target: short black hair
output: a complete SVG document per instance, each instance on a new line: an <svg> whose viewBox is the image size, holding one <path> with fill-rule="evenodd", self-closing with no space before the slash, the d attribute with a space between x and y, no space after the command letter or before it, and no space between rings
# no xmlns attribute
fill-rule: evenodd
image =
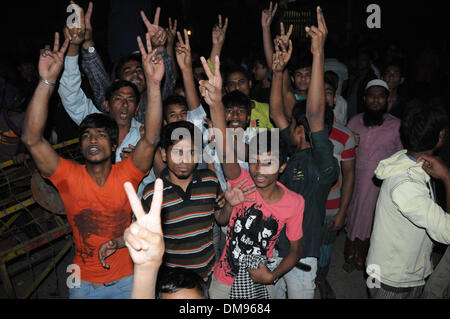
<svg viewBox="0 0 450 319"><path fill-rule="evenodd" d="M123 87L131 87L133 90L136 96L136 105L138 105L140 100L140 94L138 89L136 85L133 83L129 81L125 80L117 80L112 83L106 90L105 95L105 100L111 103L111 99L115 92Z"/></svg>
<svg viewBox="0 0 450 319"><path fill-rule="evenodd" d="M273 155L277 155L279 160L279 166L281 167L287 160L287 153L286 146L282 138L277 139L275 146L272 142L272 138L273 131L269 129L259 131L256 135L251 138L249 146L256 145L256 150L254 150L257 155L261 155L262 151L270 152ZM263 149L259 148L263 145L267 146ZM276 143L278 145L278 149L277 147ZM252 151L250 147L251 152ZM254 154L249 154L252 155Z"/></svg>
<svg viewBox="0 0 450 319"><path fill-rule="evenodd" d="M182 289L197 289L204 299L209 299L208 289L206 284L203 280L198 274L191 270L179 267L175 268L170 268L166 266L162 266L159 271L157 279L156 290L156 295L158 299L161 299L163 293L174 293Z"/></svg>
<svg viewBox="0 0 450 319"><path fill-rule="evenodd" d="M288 67L291 75L294 76L295 76L295 72L300 69L308 68L312 68L312 58L310 54L304 54L302 57L297 59L290 64L289 65Z"/></svg>
<svg viewBox="0 0 450 319"><path fill-rule="evenodd" d="M339 76L333 71L329 71L331 70L324 72L324 82L328 84L333 88L335 94L337 90L339 82Z"/></svg>
<svg viewBox="0 0 450 319"><path fill-rule="evenodd" d="M163 117L166 118L167 114L167 107L170 105L181 105L186 107L187 109L188 107L186 98L180 95L178 95L174 94L169 96L164 100L163 107Z"/></svg>
<svg viewBox="0 0 450 319"><path fill-rule="evenodd" d="M117 63L115 69L115 75L116 79L120 79L121 75L122 69L125 63L129 61L135 61L141 64L142 62L142 58L141 54L136 52L137 53L132 53L129 55L122 57Z"/></svg>
<svg viewBox="0 0 450 319"><path fill-rule="evenodd" d="M303 101L297 101L292 111L292 119L296 121L295 122L296 127L301 126L303 126L305 133L305 137L307 142L310 143L310 135L311 131L310 128L309 123L306 116L306 100L301 100Z"/></svg>
<svg viewBox="0 0 450 319"><path fill-rule="evenodd" d="M225 75L225 80L228 81L228 77L232 74L237 73L243 73L246 78L246 79L250 81L251 79L251 78L247 70L243 67L239 65L231 64L226 67L226 73L225 71L226 77Z"/></svg>
<svg viewBox="0 0 450 319"><path fill-rule="evenodd" d="M306 99L301 101L297 101L293 109L292 113L292 117L295 121L296 127L302 125L305 131L305 138L308 143L311 143L310 137L311 131L310 126L308 120L306 116ZM329 136L331 134L332 128L334 121L334 115L333 110L329 107L325 106L324 117L324 125L327 130Z"/></svg>
<svg viewBox="0 0 450 319"><path fill-rule="evenodd" d="M406 110L405 115L402 121L400 129L400 135L404 148L413 152L422 152L432 150L438 143L440 132L448 126L448 115L442 103L436 99L431 99L426 101L417 99L410 102Z"/></svg>
<svg viewBox="0 0 450 319"><path fill-rule="evenodd" d="M95 129L97 128L101 128L105 129L108 135L111 147L118 146L118 140L119 130L116 122L109 117L105 114L99 113L94 113L85 117L81 123L79 127L79 139L81 143L81 138L85 131L89 128ZM112 152L112 158L114 163L115 156L115 152Z"/></svg>
<svg viewBox="0 0 450 319"><path fill-rule="evenodd" d="M161 141L161 147L166 150L171 146L177 141L181 140L186 135L180 135L172 139L172 135L174 131L180 129L180 132L185 133L189 133L189 137L194 144L195 144L195 136L200 136L199 141L200 145L195 145L196 147L199 146L199 149L202 149L203 145L202 144L202 133L200 129L190 122L184 121L177 121L179 122L174 122L166 125L163 130Z"/></svg>
<svg viewBox="0 0 450 319"><path fill-rule="evenodd" d="M223 102L224 108L231 108L236 106L243 107L247 110L247 114L250 115L251 113L252 107L252 103L249 97L245 95L245 94L238 90L229 93L224 96L222 100Z"/></svg>

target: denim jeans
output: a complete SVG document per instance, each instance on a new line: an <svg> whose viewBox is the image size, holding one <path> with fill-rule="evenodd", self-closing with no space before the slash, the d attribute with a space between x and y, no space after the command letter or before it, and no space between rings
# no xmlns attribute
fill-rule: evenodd
<svg viewBox="0 0 450 319"><path fill-rule="evenodd" d="M121 279L117 281L112 285L102 285L98 287L94 287L94 284L86 281L81 281L80 288L69 288L69 298L72 299L130 299L133 282L133 275L130 275Z"/></svg>
<svg viewBox="0 0 450 319"><path fill-rule="evenodd" d="M300 259L301 262L310 266L311 266L311 270L307 272L294 267L287 273L280 278L275 285L274 290L274 295L275 299L314 299L315 283L316 274L317 270L317 258L310 257ZM278 256L277 258L281 260Z"/></svg>

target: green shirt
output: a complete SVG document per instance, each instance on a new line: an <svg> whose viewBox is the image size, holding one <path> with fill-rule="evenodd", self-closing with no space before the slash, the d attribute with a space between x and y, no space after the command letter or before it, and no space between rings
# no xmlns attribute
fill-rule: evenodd
<svg viewBox="0 0 450 319"><path fill-rule="evenodd" d="M302 195L305 201L305 207L303 221L302 258L309 257L319 257L320 251L322 228L326 212L326 202L329 191L336 181L339 175L339 167L338 162L333 155L333 146L331 142L328 138L327 129L311 134L311 148L298 151L291 147L291 154L285 170L280 178L280 182L284 184L287 188L297 193ZM278 243L278 248L280 257L285 257L289 252L289 242L283 232ZM291 145L290 139L289 128L280 131L280 137L289 145Z"/></svg>

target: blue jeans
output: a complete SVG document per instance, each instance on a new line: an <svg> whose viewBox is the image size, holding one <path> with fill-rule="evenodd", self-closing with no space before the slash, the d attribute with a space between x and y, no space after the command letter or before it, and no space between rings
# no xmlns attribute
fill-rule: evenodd
<svg viewBox="0 0 450 319"><path fill-rule="evenodd" d="M131 275L114 282L114 284L105 286L106 285L102 285L98 287L94 287L94 284L86 281L81 281L80 288L69 288L69 299L130 299L133 282L133 275Z"/></svg>

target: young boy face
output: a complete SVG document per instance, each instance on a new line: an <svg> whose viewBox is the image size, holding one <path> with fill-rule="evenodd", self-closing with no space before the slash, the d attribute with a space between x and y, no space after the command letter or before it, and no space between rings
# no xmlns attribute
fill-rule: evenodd
<svg viewBox="0 0 450 319"><path fill-rule="evenodd" d="M225 84L227 92L230 93L236 90L238 90L245 94L246 96L250 96L251 83L246 76L246 75L241 72L234 72L229 75Z"/></svg>
<svg viewBox="0 0 450 319"><path fill-rule="evenodd" d="M231 107L226 107L225 110L225 117L226 123L228 128L241 128L244 130L246 129L250 120L250 114L248 114L247 108L244 106L235 106Z"/></svg>
<svg viewBox="0 0 450 319"><path fill-rule="evenodd" d="M252 155L250 159L249 168L249 172L254 182L256 187L263 189L276 183L279 175L285 170L286 164L283 164L280 168L278 156L274 155L270 152L265 152L260 155Z"/></svg>
<svg viewBox="0 0 450 319"><path fill-rule="evenodd" d="M164 121L164 125L170 124L170 123L182 121L186 121L187 119L188 110L186 106L178 104L170 104L166 106L166 113Z"/></svg>
<svg viewBox="0 0 450 319"><path fill-rule="evenodd" d="M304 67L306 68L301 68L296 70L294 74L294 79L293 79L296 90L303 91L301 92L306 92L309 88L311 77L312 71L312 67Z"/></svg>
<svg viewBox="0 0 450 319"><path fill-rule="evenodd" d="M387 67L382 76L382 79L387 83L390 90L396 89L397 88L403 83L404 79L402 76L400 68L394 65L392 65Z"/></svg>
<svg viewBox="0 0 450 319"><path fill-rule="evenodd" d="M256 81L261 81L266 79L268 74L268 68L260 63L256 63L252 70L254 77Z"/></svg>
<svg viewBox="0 0 450 319"><path fill-rule="evenodd" d="M191 139L186 138L176 141L167 150L162 148L161 153L163 161L167 163L168 169L179 179L186 179L190 177L193 173L196 167L198 160L198 152L196 151L194 143Z"/></svg>

